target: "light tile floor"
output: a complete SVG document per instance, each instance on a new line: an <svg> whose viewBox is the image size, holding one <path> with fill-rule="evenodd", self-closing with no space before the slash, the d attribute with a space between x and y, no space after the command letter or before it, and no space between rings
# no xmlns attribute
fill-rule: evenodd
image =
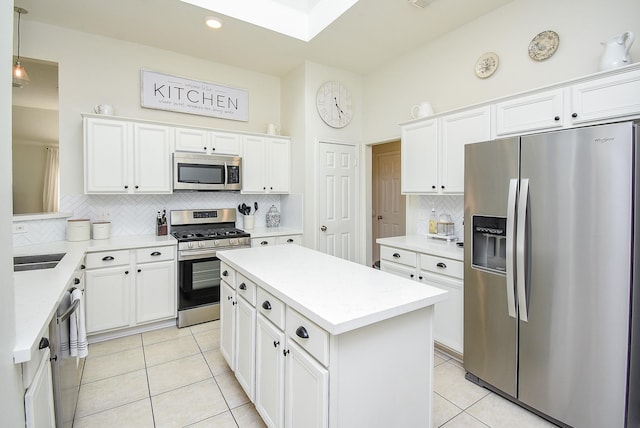
<svg viewBox="0 0 640 428"><path fill-rule="evenodd" d="M213 427L226 428L265 427L260 417L231 372L220 352L219 320L186 328L167 328L90 345L83 373L74 426L78 428L127 427ZM496 395L465 380L463 367L458 361L436 351L434 374L434 427L453 428L554 427L546 421Z"/></svg>

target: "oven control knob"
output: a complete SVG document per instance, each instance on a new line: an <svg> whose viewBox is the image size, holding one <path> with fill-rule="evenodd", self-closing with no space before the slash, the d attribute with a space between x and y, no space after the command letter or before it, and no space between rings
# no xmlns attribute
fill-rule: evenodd
<svg viewBox="0 0 640 428"><path fill-rule="evenodd" d="M204 241L200 241L199 243L198 241L198 247L201 248L205 247L205 243Z"/></svg>
<svg viewBox="0 0 640 428"><path fill-rule="evenodd" d="M232 245L238 245L238 240L236 239L229 239L229 244Z"/></svg>
<svg viewBox="0 0 640 428"><path fill-rule="evenodd" d="M187 244L188 248L191 248L189 249L193 248L193 242L188 242Z"/></svg>
<svg viewBox="0 0 640 428"><path fill-rule="evenodd" d="M213 242L213 246L219 246L220 244L220 240L214 240Z"/></svg>

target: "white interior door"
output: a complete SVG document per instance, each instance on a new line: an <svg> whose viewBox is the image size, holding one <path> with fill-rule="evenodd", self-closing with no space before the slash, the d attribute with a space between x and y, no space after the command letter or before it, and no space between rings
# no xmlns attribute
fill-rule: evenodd
<svg viewBox="0 0 640 428"><path fill-rule="evenodd" d="M401 194L401 166L400 143L396 142L373 147L372 170L373 174L372 181L372 194L373 198L372 211L373 216L372 239L372 261L379 260L379 245L375 243L377 238L405 235L406 224L406 207L405 196Z"/></svg>
<svg viewBox="0 0 640 428"><path fill-rule="evenodd" d="M356 153L356 147L352 145L320 142L319 147L319 178L318 201L318 221L319 229L318 250L322 252L356 262L356 202L357 198L356 189L357 166Z"/></svg>

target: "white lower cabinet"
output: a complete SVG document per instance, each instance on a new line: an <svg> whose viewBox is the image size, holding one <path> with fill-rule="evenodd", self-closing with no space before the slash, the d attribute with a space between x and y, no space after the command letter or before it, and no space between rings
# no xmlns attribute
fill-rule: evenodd
<svg viewBox="0 0 640 428"><path fill-rule="evenodd" d="M235 308L236 304L235 291L225 279L221 283L220 306L220 319L221 323L220 342L220 347L222 355L233 372L236 368L235 351L235 335L236 325Z"/></svg>
<svg viewBox="0 0 640 428"><path fill-rule="evenodd" d="M284 427L284 381L285 359L283 353L285 346L285 336L282 330L278 329L265 317L260 312L257 316L256 349L256 386L255 407L268 427Z"/></svg>
<svg viewBox="0 0 640 428"><path fill-rule="evenodd" d="M254 402L255 396L255 348L256 326L256 309L246 300L243 297L237 296L236 313L236 369L235 374L240 384L249 398Z"/></svg>
<svg viewBox="0 0 640 428"><path fill-rule="evenodd" d="M294 342L287 339L285 379L285 427L302 427L317 428L328 427L328 405L329 375L328 370L317 362L299 346Z"/></svg>
<svg viewBox="0 0 640 428"><path fill-rule="evenodd" d="M86 317L87 335L131 327L151 322L175 318L177 314L177 300L175 246L161 246L159 247L145 247L128 250L119 250L88 253L86 257L86 283L85 287L86 305Z"/></svg>
<svg viewBox="0 0 640 428"><path fill-rule="evenodd" d="M381 257L381 270L403 277L427 284L450 292L447 299L434 305L434 322L433 333L435 341L461 355L463 351L463 314L464 310L463 291L463 261L451 259L432 254L424 254L402 249L381 245L380 251Z"/></svg>
<svg viewBox="0 0 640 428"><path fill-rule="evenodd" d="M26 425L27 428L56 427L55 417L52 376L50 358L50 352L47 347L42 354L35 375L26 390L24 401Z"/></svg>

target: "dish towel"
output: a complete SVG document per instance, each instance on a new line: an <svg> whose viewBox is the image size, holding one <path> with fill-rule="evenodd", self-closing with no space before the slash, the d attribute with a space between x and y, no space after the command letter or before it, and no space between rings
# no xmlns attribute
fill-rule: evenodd
<svg viewBox="0 0 640 428"><path fill-rule="evenodd" d="M62 359L68 358L70 355L70 324L69 319L61 322L57 330L57 342L60 344L59 351L60 352L59 357ZM61 307L67 308L71 306L71 293L65 293L63 299L66 299ZM62 313L57 313L56 316L59 317Z"/></svg>
<svg viewBox="0 0 640 428"><path fill-rule="evenodd" d="M88 345L86 333L86 327L85 320L83 298L82 300L83 291L79 289L74 289L71 294L71 304L76 300L80 302L76 310L69 319L70 321L70 352L71 356L76 356L80 358L88 357Z"/></svg>

